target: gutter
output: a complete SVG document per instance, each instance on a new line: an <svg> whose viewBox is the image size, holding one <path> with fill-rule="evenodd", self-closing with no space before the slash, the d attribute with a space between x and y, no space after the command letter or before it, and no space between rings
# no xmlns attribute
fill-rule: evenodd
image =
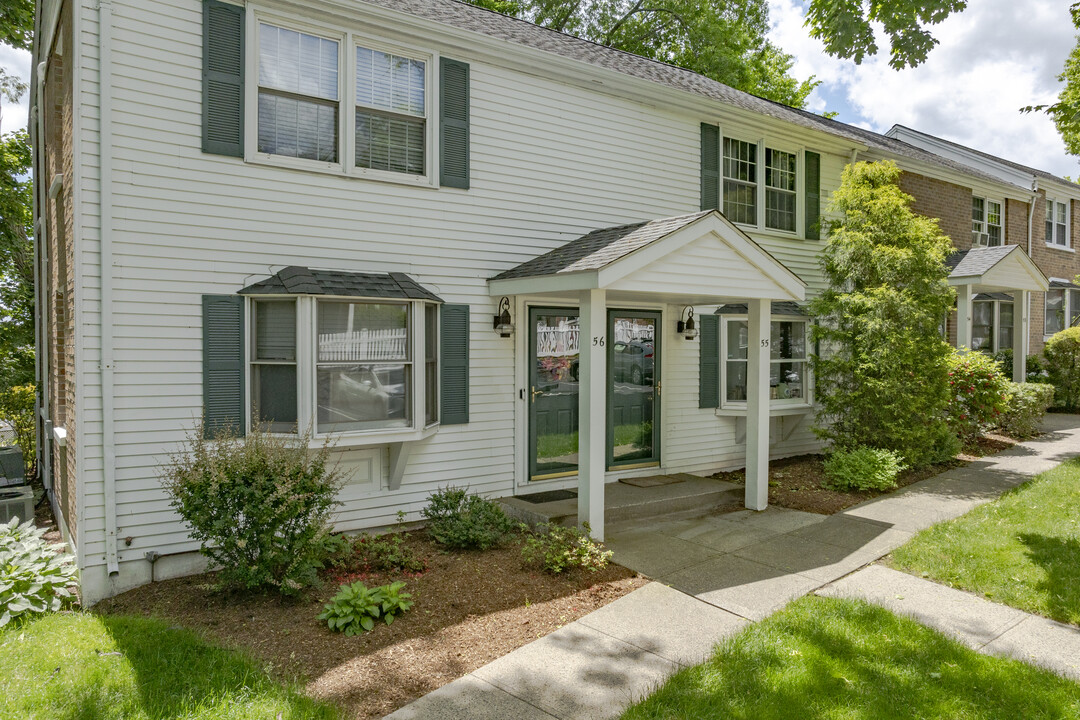
<svg viewBox="0 0 1080 720"><path fill-rule="evenodd" d="M113 171L112 142L112 82L111 78L113 21L111 0L101 0L98 13L99 97L100 235L100 314L102 427L103 441L103 483L106 562L109 576L119 575L117 543L116 482L116 462L114 412L114 340L112 332L113 316L113 258L112 254L113 210L112 175Z"/></svg>

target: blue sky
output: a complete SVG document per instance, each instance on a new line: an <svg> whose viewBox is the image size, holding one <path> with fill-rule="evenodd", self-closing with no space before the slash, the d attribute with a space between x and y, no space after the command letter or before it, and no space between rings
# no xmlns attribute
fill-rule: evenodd
<svg viewBox="0 0 1080 720"><path fill-rule="evenodd" d="M1020 107L1054 101L1062 85L1056 79L1076 42L1066 0L972 0L967 9L932 29L940 43L922 66L898 72L890 69L884 52L860 65L826 56L820 41L811 39L803 24L806 3L801 0L770 0L771 39L797 59L792 73L801 79L813 75L823 82L811 97L809 109L839 111L838 120L882 132L897 123L1061 175L1080 176L1080 159L1068 156L1052 122L1044 114L1019 114Z"/></svg>
<svg viewBox="0 0 1080 720"><path fill-rule="evenodd" d="M810 110L837 110L839 120L883 133L896 122L1060 175L1080 176L1080 159L1067 155L1053 124L1043 115L1017 112L1024 105L1052 102L1061 88L1057 76L1076 41L1068 13L1069 0L972 0L966 10L949 18L933 30L940 43L923 66L898 72L888 68L884 53L859 65L825 55L821 43L810 38L804 25L805 5L804 0L769 0L772 26L770 37L797 60L792 72L801 79L814 74L822 83L810 98ZM28 79L31 55L0 45L0 65ZM19 107L4 106L0 129L3 133L26 125L27 105L25 97Z"/></svg>

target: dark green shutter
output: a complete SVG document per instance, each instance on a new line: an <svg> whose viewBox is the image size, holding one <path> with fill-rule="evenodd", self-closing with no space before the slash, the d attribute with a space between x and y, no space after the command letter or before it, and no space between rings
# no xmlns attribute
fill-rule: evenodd
<svg viewBox="0 0 1080 720"><path fill-rule="evenodd" d="M699 317L700 332L699 339L700 343L699 366L699 408L719 408L720 390L719 326L720 317L712 314Z"/></svg>
<svg viewBox="0 0 1080 720"><path fill-rule="evenodd" d="M700 210L712 210L719 209L719 164L720 160L719 137L719 128L715 125L701 123L700 194Z"/></svg>
<svg viewBox="0 0 1080 720"><path fill-rule="evenodd" d="M468 189L470 181L470 93L469 64L441 57L440 62L440 186Z"/></svg>
<svg viewBox="0 0 1080 720"><path fill-rule="evenodd" d="M445 425L469 423L469 332L470 328L469 305L443 304L441 312L440 356L440 370L441 374L440 391L441 424Z"/></svg>
<svg viewBox="0 0 1080 720"><path fill-rule="evenodd" d="M245 325L244 320L244 297L235 295L204 295L202 299L203 317L203 377L204 419L206 435L211 438L222 429L229 428L240 434L244 434L245 424L244 376Z"/></svg>
<svg viewBox="0 0 1080 720"><path fill-rule="evenodd" d="M214 0L204 0L203 97L203 152L239 157L244 156L244 109L245 23L243 7Z"/></svg>
<svg viewBox="0 0 1080 720"><path fill-rule="evenodd" d="M819 240L821 236L820 217L820 154L808 151L804 153L805 159L805 238L812 240Z"/></svg>

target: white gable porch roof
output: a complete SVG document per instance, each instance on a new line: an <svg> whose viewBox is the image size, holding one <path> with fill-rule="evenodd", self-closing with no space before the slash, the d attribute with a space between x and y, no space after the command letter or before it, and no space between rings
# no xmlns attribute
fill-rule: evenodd
<svg viewBox="0 0 1080 720"><path fill-rule="evenodd" d="M708 304L748 298L798 302L805 299L805 283L716 210L594 231L489 279L489 292L494 295L549 294L601 289L620 299L650 299L683 304Z"/></svg>
<svg viewBox="0 0 1080 720"><path fill-rule="evenodd" d="M1011 292L1017 290L1044 292L1049 288L1049 280L1019 245L1007 245L998 247L976 248L954 253L946 261L950 269L949 284L955 286L971 285L976 292Z"/></svg>

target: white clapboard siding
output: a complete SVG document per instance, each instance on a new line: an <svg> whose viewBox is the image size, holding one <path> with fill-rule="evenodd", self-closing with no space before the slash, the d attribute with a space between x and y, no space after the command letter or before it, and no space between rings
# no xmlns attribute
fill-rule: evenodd
<svg viewBox="0 0 1080 720"><path fill-rule="evenodd" d="M499 67L457 50L448 55L471 63L471 188L467 191L412 186L255 164L201 153L202 3L198 0L113 0L113 13L113 305L117 518L121 563L141 561L148 549L164 553L196 550L160 487L159 468L177 449L201 412L201 294L229 294L287 265L409 274L449 302L471 305L471 422L443 429L415 447L399 490L385 490L386 448L344 452L353 480L343 491L337 526L346 531L392 524L399 509L416 518L431 491L446 484L464 485L491 496L515 492L515 447L524 430L515 426L515 343L496 337L490 326L497 303L487 294L487 278L597 228L693 212L699 208L699 123L705 118L556 81ZM78 399L85 563L104 563L100 358L100 303L97 12L88 2L81 9L78 88L80 101L78 250L84 284L79 288L80 365ZM700 471L741 466L744 450L736 442L735 421L697 408L697 342L665 345L665 466ZM821 243L762 235L760 244L815 288L821 287L816 257ZM339 361L374 360L355 338L320 339ZM838 183L844 157L822 154L822 199ZM574 342L567 330L551 340L555 353ZM799 433L773 451L808 447ZM682 308L668 307L663 322L674 322ZM722 279L737 290L739 278Z"/></svg>

